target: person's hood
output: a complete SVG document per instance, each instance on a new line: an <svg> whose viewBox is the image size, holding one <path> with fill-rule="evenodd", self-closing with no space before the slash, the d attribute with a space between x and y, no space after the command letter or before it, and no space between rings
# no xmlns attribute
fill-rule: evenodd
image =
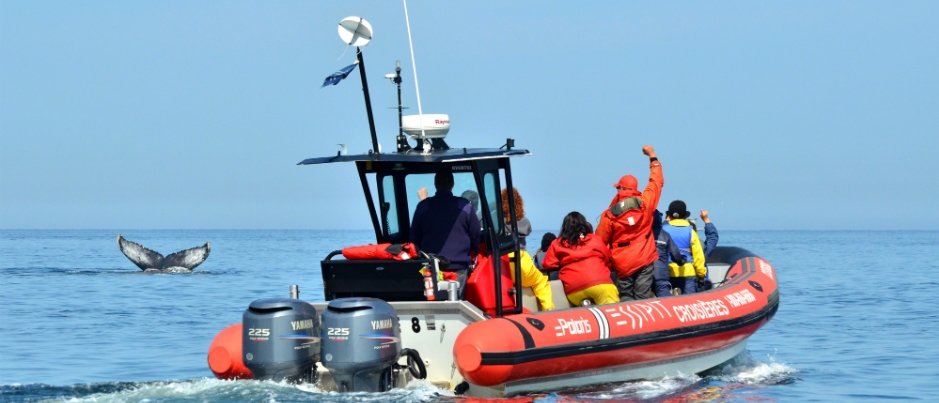
<svg viewBox="0 0 939 403"><path fill-rule="evenodd" d="M641 195L642 193L634 189L629 190L619 190L607 208L611 207L620 201L624 199Z"/></svg>

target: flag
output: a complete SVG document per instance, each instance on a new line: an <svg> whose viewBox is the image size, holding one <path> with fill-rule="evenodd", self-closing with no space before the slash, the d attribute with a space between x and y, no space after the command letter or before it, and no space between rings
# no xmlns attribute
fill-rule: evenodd
<svg viewBox="0 0 939 403"><path fill-rule="evenodd" d="M352 64L339 70L326 78L321 88L330 85L336 85L342 80L346 78L356 66L356 64Z"/></svg>

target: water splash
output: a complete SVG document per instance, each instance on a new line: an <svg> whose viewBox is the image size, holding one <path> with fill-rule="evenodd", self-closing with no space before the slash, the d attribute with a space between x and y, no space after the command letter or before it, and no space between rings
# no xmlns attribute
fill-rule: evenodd
<svg viewBox="0 0 939 403"><path fill-rule="evenodd" d="M789 384L801 379L796 376L798 370L785 364L776 361L775 354L766 356L770 362L762 362L753 358L748 351L744 351L733 359L724 364L705 373L706 375L722 382L756 386L761 385L767 386Z"/></svg>

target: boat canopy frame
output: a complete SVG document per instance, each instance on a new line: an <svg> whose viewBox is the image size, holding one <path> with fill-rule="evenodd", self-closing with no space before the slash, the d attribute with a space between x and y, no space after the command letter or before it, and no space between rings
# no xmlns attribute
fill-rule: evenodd
<svg viewBox="0 0 939 403"><path fill-rule="evenodd" d="M385 154L373 153L354 155L338 155L331 157L312 158L302 161L297 165L312 165L341 162L355 162L377 243L398 243L409 242L411 214L408 202L409 195L405 179L408 175L436 173L448 167L453 172L468 172L473 174L482 214L482 242L492 257L491 261L494 268L496 316L522 313L521 260L515 197L507 197L510 217L504 217L501 196L502 186L500 175L505 179L505 190L514 188L512 180L510 157L532 155L528 150L514 149L510 145L503 149L457 149L437 150L427 153L413 151ZM504 310L502 298L502 276L501 257L514 252L515 279L514 308ZM370 182L370 176L374 177L374 184L378 194L376 205ZM398 231L392 232L389 216L394 206L394 226ZM386 178L391 178L392 192L386 192ZM393 204L386 196L394 197Z"/></svg>

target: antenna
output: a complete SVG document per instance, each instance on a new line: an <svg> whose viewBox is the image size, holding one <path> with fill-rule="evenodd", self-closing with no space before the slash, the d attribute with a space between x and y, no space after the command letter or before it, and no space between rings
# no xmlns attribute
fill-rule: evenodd
<svg viewBox="0 0 939 403"><path fill-rule="evenodd" d="M351 16L340 21L338 29L340 38L348 45L358 47L363 47L367 45L372 38L373 31L371 25L361 17Z"/></svg>
<svg viewBox="0 0 939 403"><path fill-rule="evenodd" d="M423 121L423 117L420 96L415 58L411 33L407 8L406 0L403 0L407 26L412 65L414 75L417 100L418 106L419 118L421 129L420 139L423 144L423 152L430 152L430 145L426 138Z"/></svg>
<svg viewBox="0 0 939 403"><path fill-rule="evenodd" d="M378 141L371 106L363 55L360 48L365 46L371 41L373 32L370 24L361 17L351 16L340 21L338 29L339 35L343 42L350 46L356 46L358 63L368 117L373 148L373 152L381 154L381 150Z"/></svg>

